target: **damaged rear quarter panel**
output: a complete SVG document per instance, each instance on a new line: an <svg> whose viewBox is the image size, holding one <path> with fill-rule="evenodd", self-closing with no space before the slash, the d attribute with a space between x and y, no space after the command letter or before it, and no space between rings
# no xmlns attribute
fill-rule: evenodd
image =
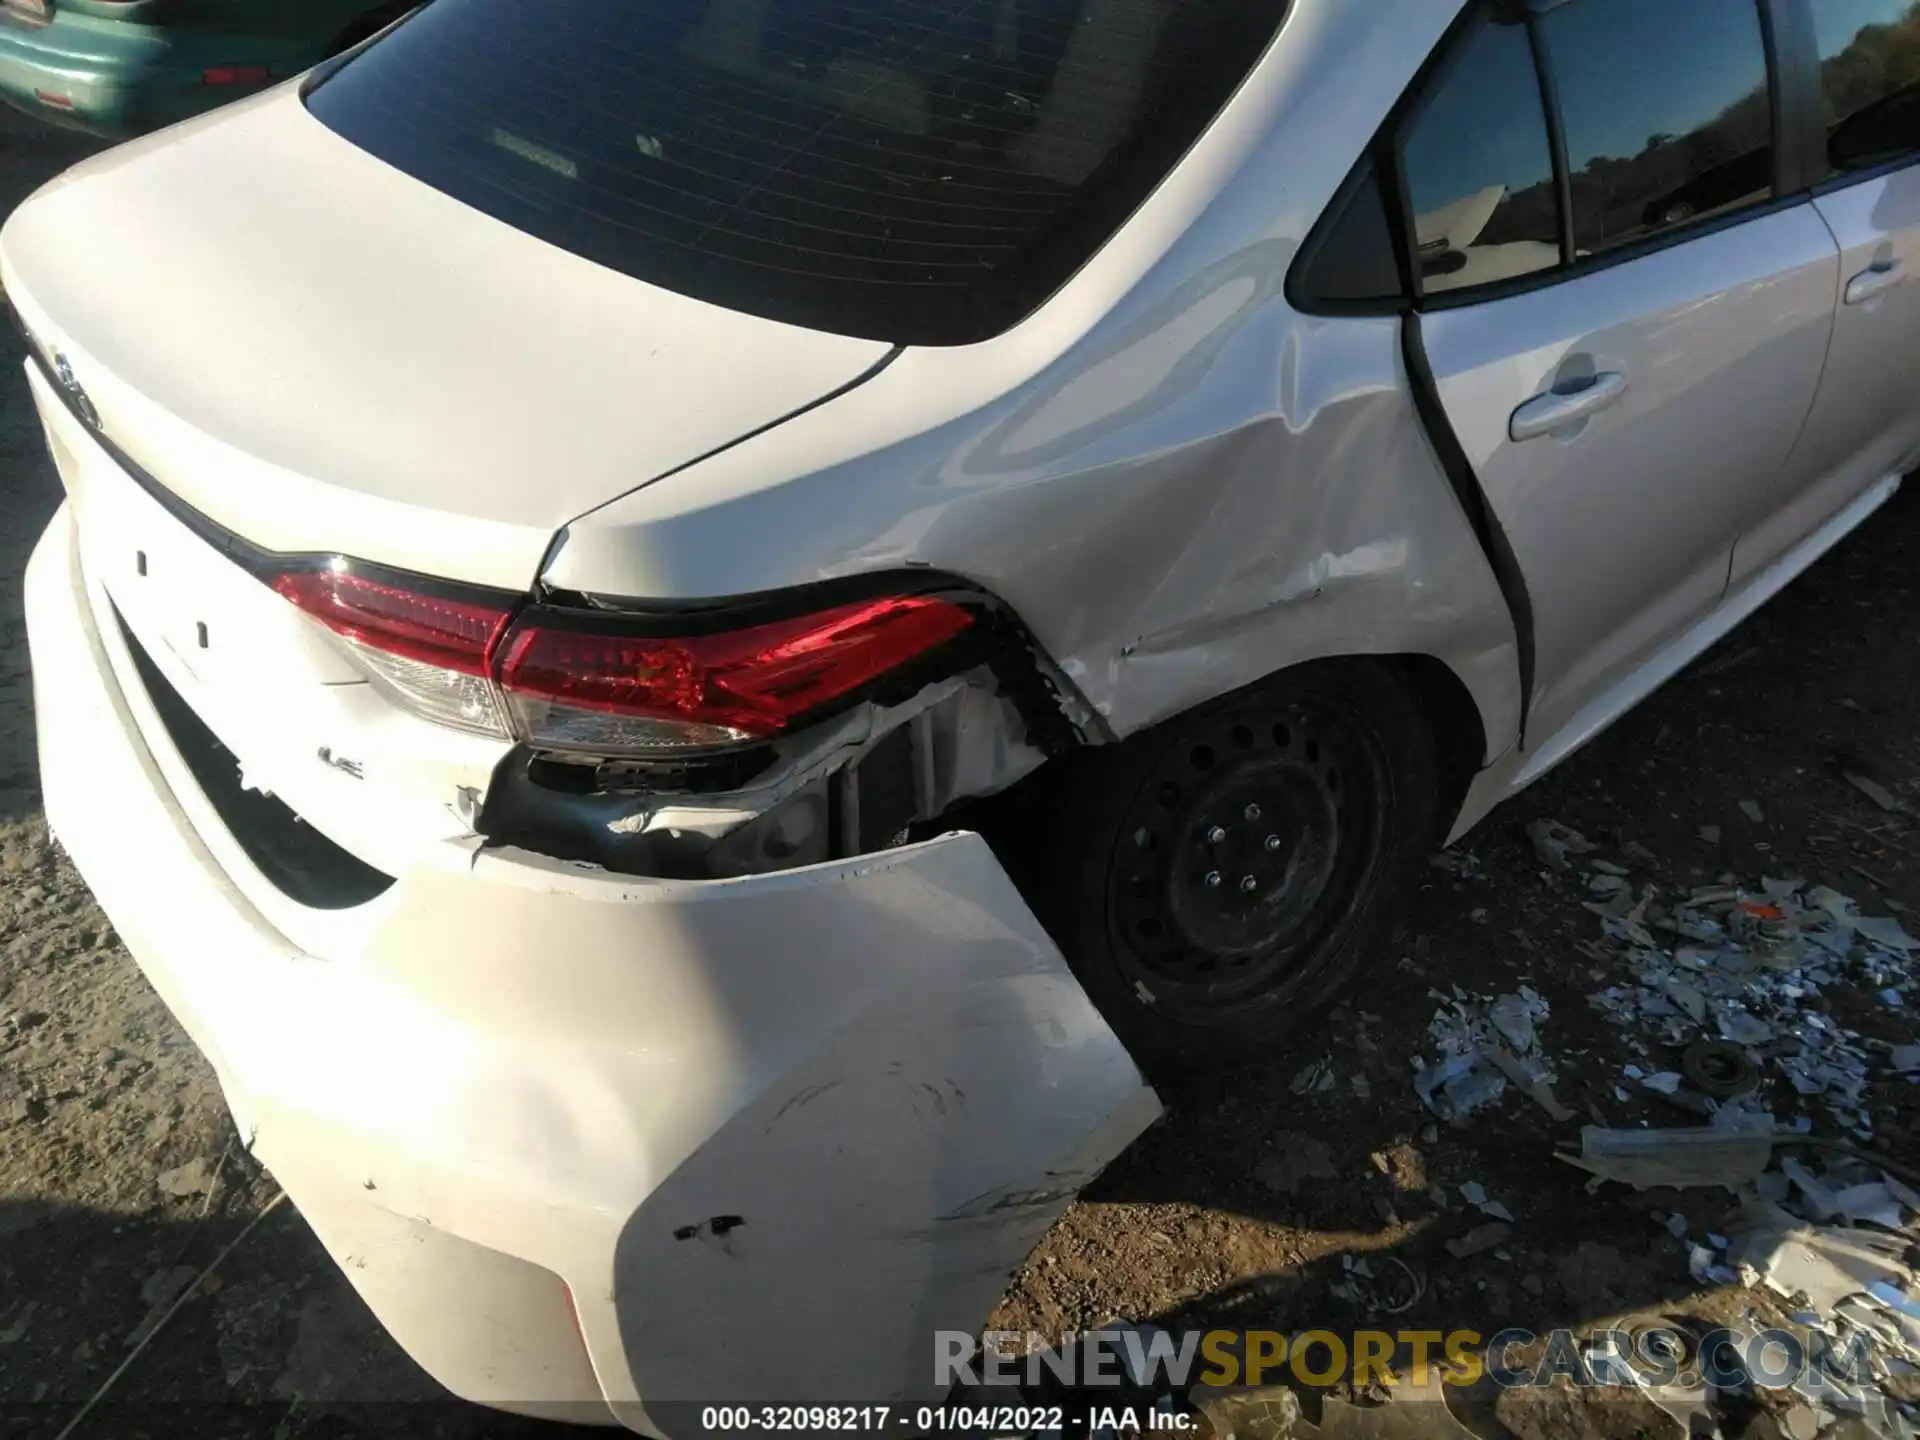
<svg viewBox="0 0 1920 1440"><path fill-rule="evenodd" d="M924 565L969 578L1007 601L1116 734L1123 736L1297 663L1338 654L1427 654L1446 662L1477 701L1492 759L1518 732L1519 687L1513 623L1494 576L1425 437L1403 377L1397 317L1322 320L1293 314L1279 293L1292 248L1267 244L1195 278L1101 344L1091 343L1023 392L979 414L883 452L783 482L708 490L697 472L668 479L573 527L549 578L563 585L664 596L768 590L836 574ZM912 356L836 404L885 404ZM709 462L737 473L758 440Z"/></svg>
<svg viewBox="0 0 1920 1440"><path fill-rule="evenodd" d="M1294 664L1336 654L1426 654L1444 661L1474 697L1492 758L1516 738L1521 704L1513 622L1495 578L1422 429L1404 372L1397 317L1305 317L1285 301L1285 276L1301 244L1384 114L1437 40L1454 7L1395 0L1357 10L1336 0L1298 0L1271 51L1182 165L1079 276L1013 331L973 347L910 349L855 391L574 520L545 572L562 589L673 600L746 594L869 571L926 565L968 579L1006 600L1116 734L1123 736Z"/></svg>

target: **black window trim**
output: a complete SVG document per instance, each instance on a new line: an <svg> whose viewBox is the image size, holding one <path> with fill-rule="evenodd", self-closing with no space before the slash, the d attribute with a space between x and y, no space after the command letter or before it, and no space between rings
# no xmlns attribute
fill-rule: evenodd
<svg viewBox="0 0 1920 1440"><path fill-rule="evenodd" d="M1540 77L1560 211L1561 265L1525 275L1432 295L1422 293L1412 255L1413 219L1401 161L1402 141L1440 74L1461 52L1461 40L1493 7L1497 0L1468 0L1402 93L1308 237L1288 276L1288 301L1303 314L1359 316L1437 312L1506 299L1565 283L1809 203L1814 197L1905 168L1920 160L1920 155L1902 157L1865 170L1830 175L1820 117L1819 76L1810 0L1755 0L1766 55L1775 165L1775 195L1770 199L1647 236L1580 259L1571 259L1571 184L1557 93L1533 20L1567 0L1504 0L1523 7ZM1312 258L1325 244L1359 176L1369 165L1386 189L1385 206L1396 241L1403 293L1375 300L1322 301L1300 282Z"/></svg>
<svg viewBox="0 0 1920 1440"><path fill-rule="evenodd" d="M1561 253L1559 269L1569 269L1578 263L1573 204L1571 168L1557 78L1537 21L1541 5L1531 5L1525 20L1526 36L1536 75L1553 171L1558 233ZM1416 293L1425 296L1422 285ZM1416 269L1416 284L1420 284Z"/></svg>

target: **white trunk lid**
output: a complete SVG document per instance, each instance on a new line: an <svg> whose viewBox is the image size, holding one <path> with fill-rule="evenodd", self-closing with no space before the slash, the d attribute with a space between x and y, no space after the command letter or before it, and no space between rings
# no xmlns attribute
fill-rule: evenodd
<svg viewBox="0 0 1920 1440"><path fill-rule="evenodd" d="M18 209L0 237L7 288L30 326L68 357L112 438L182 500L265 550L340 553L429 574L516 589L531 583L554 533L571 518L855 382L889 353L886 344L790 327L661 290L564 252L480 214L372 158L311 119L293 88L285 89L89 160Z"/></svg>

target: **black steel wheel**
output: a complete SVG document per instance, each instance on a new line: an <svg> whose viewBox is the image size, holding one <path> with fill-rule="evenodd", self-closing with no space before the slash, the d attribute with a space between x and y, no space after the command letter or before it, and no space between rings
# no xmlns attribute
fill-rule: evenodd
<svg viewBox="0 0 1920 1440"><path fill-rule="evenodd" d="M1058 813L1055 845L1063 857L1064 883L1039 906L1091 996L1137 1053L1211 1062L1285 1052L1280 1037L1361 973L1401 885L1434 839L1435 764L1432 740L1404 686L1384 663L1345 661L1306 665L1085 758Z"/></svg>

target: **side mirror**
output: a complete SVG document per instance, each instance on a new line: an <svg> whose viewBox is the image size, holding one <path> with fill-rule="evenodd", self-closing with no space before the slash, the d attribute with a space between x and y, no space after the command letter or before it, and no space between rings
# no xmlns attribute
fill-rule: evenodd
<svg viewBox="0 0 1920 1440"><path fill-rule="evenodd" d="M1856 112L1832 131L1828 144L1829 162L1839 171L1856 170L1920 150L1920 86L1909 86Z"/></svg>

